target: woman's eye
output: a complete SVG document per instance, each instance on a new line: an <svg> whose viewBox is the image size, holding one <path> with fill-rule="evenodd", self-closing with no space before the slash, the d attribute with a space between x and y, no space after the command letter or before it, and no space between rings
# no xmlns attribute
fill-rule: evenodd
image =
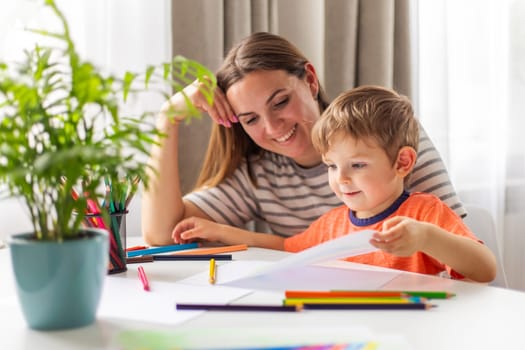
<svg viewBox="0 0 525 350"><path fill-rule="evenodd" d="M243 123L247 125L251 125L251 124L255 123L256 119L257 121L257 116L253 115L255 116L252 116L244 118L244 122Z"/></svg>
<svg viewBox="0 0 525 350"><path fill-rule="evenodd" d="M278 101L275 105L276 108L280 108L284 107L288 103L289 99L287 96L286 98L284 98Z"/></svg>

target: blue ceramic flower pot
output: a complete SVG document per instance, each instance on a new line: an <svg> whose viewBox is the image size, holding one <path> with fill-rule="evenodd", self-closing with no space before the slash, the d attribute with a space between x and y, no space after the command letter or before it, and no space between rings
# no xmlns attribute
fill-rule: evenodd
<svg viewBox="0 0 525 350"><path fill-rule="evenodd" d="M12 262L19 300L26 320L30 328L42 330L52 330L74 328L88 325L94 322L108 265L108 236L106 231L97 229L82 229L85 233L84 237L61 242L41 241L35 240L32 233L13 235L9 242Z"/></svg>

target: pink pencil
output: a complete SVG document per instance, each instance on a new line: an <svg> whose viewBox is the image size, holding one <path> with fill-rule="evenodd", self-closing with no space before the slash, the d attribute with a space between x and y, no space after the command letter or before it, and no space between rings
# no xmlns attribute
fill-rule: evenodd
<svg viewBox="0 0 525 350"><path fill-rule="evenodd" d="M146 291L150 291L150 288L148 280L144 270L142 266L139 266L138 269L138 275L143 285L144 290Z"/></svg>

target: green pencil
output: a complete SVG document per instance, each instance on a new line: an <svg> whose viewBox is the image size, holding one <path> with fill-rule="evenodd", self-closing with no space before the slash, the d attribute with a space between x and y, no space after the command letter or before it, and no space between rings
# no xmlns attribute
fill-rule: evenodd
<svg viewBox="0 0 525 350"><path fill-rule="evenodd" d="M447 299L455 296L455 293L452 293L444 291L403 291L402 293L408 296L418 297L422 297L430 299Z"/></svg>
<svg viewBox="0 0 525 350"><path fill-rule="evenodd" d="M342 297L391 297L395 296L402 297L421 297L429 299L447 299L455 296L454 293L443 291L409 291L387 290L373 290L369 291L355 290L333 290L328 292L308 291L287 291L287 298L296 297L333 297L337 296Z"/></svg>

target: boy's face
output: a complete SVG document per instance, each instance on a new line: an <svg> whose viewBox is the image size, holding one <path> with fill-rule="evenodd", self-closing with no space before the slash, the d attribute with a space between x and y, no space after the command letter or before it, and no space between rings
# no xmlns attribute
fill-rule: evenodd
<svg viewBox="0 0 525 350"><path fill-rule="evenodd" d="M338 134L334 139L327 153L323 156L323 160L328 166L329 183L332 190L355 214L359 218L367 218L379 214L390 206L401 194L404 188L403 179L396 170L396 165L392 163L383 149L379 147L375 139L371 138L356 141L353 137Z"/></svg>

